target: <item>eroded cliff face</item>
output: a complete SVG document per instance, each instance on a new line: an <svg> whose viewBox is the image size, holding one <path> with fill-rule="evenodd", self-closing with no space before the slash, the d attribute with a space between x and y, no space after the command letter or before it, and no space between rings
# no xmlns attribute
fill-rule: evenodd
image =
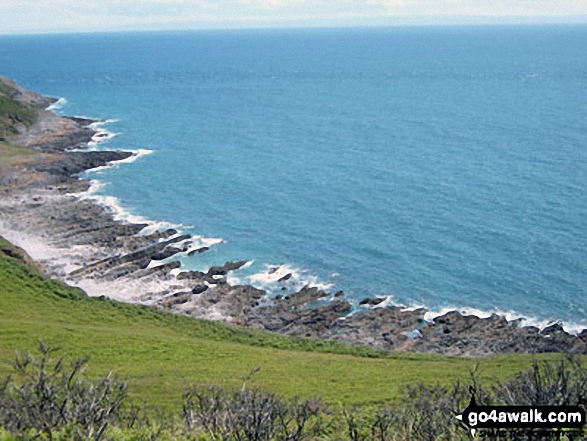
<svg viewBox="0 0 587 441"><path fill-rule="evenodd" d="M271 298L267 292L251 286L233 286L228 283L228 274L246 264L246 260L231 262L202 271L182 271L178 256L196 256L209 250L194 238L171 229L146 233L147 224L120 222L111 208L97 203L88 192L90 182L78 177L80 172L131 157L132 152L110 151L81 151L97 133L90 126L93 121L59 116L45 108L56 101L22 88L0 76L0 95L18 105L13 109L25 111L21 116L16 115L9 123L13 129L0 144L0 234L24 249L43 266L50 275L82 288L90 295L102 295L123 301L145 303L190 316L220 320L291 335L333 339L385 349L418 351L457 355L485 355L507 352L570 352L587 354L587 330L577 336L568 334L557 324L541 330L496 315L485 319L453 311L429 321L424 319L425 309L409 310L387 304L381 299L367 299L361 303L362 309L357 313L342 292L332 293L307 286L290 295ZM287 275L279 281L287 283Z"/></svg>

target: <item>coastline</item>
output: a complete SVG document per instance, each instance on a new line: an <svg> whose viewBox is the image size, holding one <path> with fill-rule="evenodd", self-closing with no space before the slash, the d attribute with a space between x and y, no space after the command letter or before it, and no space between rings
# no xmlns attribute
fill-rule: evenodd
<svg viewBox="0 0 587 441"><path fill-rule="evenodd" d="M38 121L9 141L31 153L1 171L0 180L0 235L24 249L36 260L44 265L48 274L83 289L91 296L105 295L119 301L144 303L195 317L226 321L285 334L334 339L386 349L461 355L485 355L510 352L571 352L587 354L587 329L573 336L557 324L540 329L496 315L486 318L449 311L431 320L427 320L429 312L423 308L408 310L384 303L384 299L366 299L360 304L369 309L348 315L353 309L342 292L332 293L316 288L305 287L293 294L270 301L266 292L249 285L230 285L230 272L246 265L246 261L231 262L210 268L207 272L193 271L181 272L180 263L172 259L182 254L206 252L205 246L198 246L197 238L170 229L145 233L146 223L132 223L118 219L112 209L90 197L92 181L78 177L82 172L134 160L149 150L137 152L90 150L87 145L96 141L101 122L82 118L61 117L48 110L59 102L19 88L18 93L38 108Z"/></svg>

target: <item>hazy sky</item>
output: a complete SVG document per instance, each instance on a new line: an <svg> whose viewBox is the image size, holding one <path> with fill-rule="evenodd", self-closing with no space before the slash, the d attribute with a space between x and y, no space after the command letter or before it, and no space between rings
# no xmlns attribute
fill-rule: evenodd
<svg viewBox="0 0 587 441"><path fill-rule="evenodd" d="M269 27L346 26L481 23L533 23L538 22L561 23L587 23L587 0L0 0L0 34L23 33L152 29L178 29Z"/></svg>

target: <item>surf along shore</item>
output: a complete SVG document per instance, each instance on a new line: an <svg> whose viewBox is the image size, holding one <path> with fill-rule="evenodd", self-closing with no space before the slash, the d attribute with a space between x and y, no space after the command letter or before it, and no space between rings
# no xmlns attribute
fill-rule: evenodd
<svg viewBox="0 0 587 441"><path fill-rule="evenodd" d="M289 335L334 339L389 350L400 350L455 355L481 356L502 353L529 353L562 352L587 354L587 329L575 335L566 332L559 323L541 329L524 325L522 320L509 320L499 315L483 318L452 311L428 321L424 319L426 309L407 310L388 304L381 298L364 299L361 303L365 310L353 313L353 307L342 292L332 293L308 285L295 293L282 297L269 298L268 293L249 285L232 286L227 282L229 273L245 265L246 260L211 267L206 272L182 271L177 256L199 254L207 251L198 238L183 234L175 229L155 230L147 223L131 223L117 219L112 208L97 202L91 195L91 181L78 177L82 172L121 161L132 161L141 153L122 151L88 151L87 146L105 136L98 128L99 122L82 118L62 117L47 109L57 101L22 88L0 76L0 235L25 250L42 266L47 274L83 289L89 296L103 296L122 301L143 303L190 316L228 322Z"/></svg>

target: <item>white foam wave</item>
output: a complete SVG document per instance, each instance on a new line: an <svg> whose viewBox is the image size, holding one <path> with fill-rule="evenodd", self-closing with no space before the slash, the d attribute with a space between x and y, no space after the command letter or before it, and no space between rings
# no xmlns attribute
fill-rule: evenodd
<svg viewBox="0 0 587 441"><path fill-rule="evenodd" d="M89 127L92 130L96 132L93 136L91 140L87 145L86 150L97 150L98 146L103 143L115 137L116 133L107 130L103 128L104 125L114 123L119 120L113 119L108 119L110 120L98 121L90 124Z"/></svg>
<svg viewBox="0 0 587 441"><path fill-rule="evenodd" d="M102 130L102 126L106 125L107 124L115 123L119 121L118 119L108 119L106 120L102 120L94 122L89 125L89 128L96 131Z"/></svg>
<svg viewBox="0 0 587 441"><path fill-rule="evenodd" d="M395 301L395 297L391 295L385 298L385 300L380 303L376 305L372 306L372 309L388 307L389 306L405 306L403 305L397 305ZM416 309L418 308L414 308L412 309Z"/></svg>
<svg viewBox="0 0 587 441"><path fill-rule="evenodd" d="M162 298L160 293L176 289L178 289L178 280L169 280L159 277L152 277L133 280L125 278L122 280L106 281L86 278L79 280L67 280L68 284L81 288L89 295L95 297L103 295L115 300L130 303L153 304ZM184 289L188 288L187 284Z"/></svg>
<svg viewBox="0 0 587 441"><path fill-rule="evenodd" d="M53 237L49 236L38 230L29 228L23 229L20 224L16 230L13 225L0 222L0 234L6 238L11 242L27 251L34 260L44 265L50 275L64 279L71 272L81 268L89 262L101 260L110 256L108 251L88 245L69 245L65 247L53 243Z"/></svg>
<svg viewBox="0 0 587 441"><path fill-rule="evenodd" d="M181 257L185 257L189 255L189 253L202 247L204 243L222 243L223 239L205 238L201 236L193 236L188 239L183 240L175 243L171 246L181 249L185 251L180 251L165 259L150 262L148 268L154 267L176 260ZM169 228L162 222L156 223L160 226L159 230L165 230ZM182 234L179 232L173 236L166 238L161 238L160 243ZM177 275L181 271L178 269L174 270L174 275ZM143 234L144 229L140 234Z"/></svg>
<svg viewBox="0 0 587 441"><path fill-rule="evenodd" d="M298 277L301 273L297 270L287 265L265 265L265 270L259 273L254 274L248 277L251 282L265 285L277 282L280 278L284 277L288 274L292 274L292 277Z"/></svg>
<svg viewBox="0 0 587 441"><path fill-rule="evenodd" d="M316 288L320 290L326 291L334 287L336 283L330 282L320 282L316 276L312 276L303 281L302 280L302 284L311 287Z"/></svg>
<svg viewBox="0 0 587 441"><path fill-rule="evenodd" d="M277 289L281 289L282 286L279 280L291 274L286 283L302 286L308 286L317 288L323 290L327 290L333 287L335 284L331 282L324 282L319 280L317 276L309 274L307 269L299 269L286 264L278 265L272 265L268 264L264 266L264 271L251 275L246 278L248 283L258 288L269 291L273 291Z"/></svg>
<svg viewBox="0 0 587 441"><path fill-rule="evenodd" d="M120 203L119 199L113 196L100 195L87 192L79 197L83 199L90 199L99 205L105 207L113 213L113 219L117 221L136 224L148 224L141 232L142 235L150 234L156 231L163 231L171 228L175 229L179 229L185 226L179 224L175 224L164 221L157 221L148 219L142 216L132 214L131 212Z"/></svg>
<svg viewBox="0 0 587 441"><path fill-rule="evenodd" d="M86 192L75 194L78 196L88 195L95 194L103 188L107 186L108 184L104 182L96 180L90 180L90 186Z"/></svg>
<svg viewBox="0 0 587 441"><path fill-rule="evenodd" d="M151 269L162 265L165 262L161 261L151 260L147 266L146 265L145 269Z"/></svg>
<svg viewBox="0 0 587 441"><path fill-rule="evenodd" d="M69 257L78 253L78 247L71 247L66 250L59 249L51 245L41 237L12 229L7 226L0 223L0 232L5 239L17 246L23 249L37 262L42 262L49 268L52 273L63 276L79 267L71 263Z"/></svg>
<svg viewBox="0 0 587 441"><path fill-rule="evenodd" d="M126 158L119 160L109 162L105 165L86 170L86 173L94 173L103 171L110 168L117 167L121 164L126 164L133 163L141 157L154 153L154 150L142 149L136 150L120 150L128 152L133 154Z"/></svg>
<svg viewBox="0 0 587 441"><path fill-rule="evenodd" d="M240 268L245 269L251 267L255 262L255 260L251 260L249 261L248 261Z"/></svg>
<svg viewBox="0 0 587 441"><path fill-rule="evenodd" d="M158 231L162 232L170 229L181 230L188 227L181 224L173 223L166 221L157 221L146 218L142 216L130 214L130 213L126 211L124 220L130 223L139 224L147 224L139 234L142 235L148 235Z"/></svg>
<svg viewBox="0 0 587 441"><path fill-rule="evenodd" d="M120 164L126 164L134 162L140 158L151 154L154 153L154 150L144 149L138 149L136 150L121 150L123 151L127 151L132 153L132 155L127 158L112 162L113 165Z"/></svg>
<svg viewBox="0 0 587 441"><path fill-rule="evenodd" d="M241 276L242 272L251 267L255 262L255 260L251 260L246 262L243 266L238 269L234 271L230 271L226 276L227 282L230 285L235 286L245 284L247 283L248 277L244 276L245 277ZM261 289L260 286L254 286Z"/></svg>
<svg viewBox="0 0 587 441"><path fill-rule="evenodd" d="M62 97L63 98L60 98L54 103L50 105L46 108L46 110L51 111L58 110L64 107L68 102L68 100L67 99Z"/></svg>
<svg viewBox="0 0 587 441"><path fill-rule="evenodd" d="M97 193L109 184L96 180L91 180L89 189L85 192L76 194L76 197L83 199L90 199L99 205L105 207L113 213L113 220L136 224L146 224L147 226L141 230L140 235L146 235L151 234L157 231L165 231L171 229L178 230L177 236L183 231L194 228L192 226L164 221L160 221L149 219L139 215L132 214L129 209L123 206L119 199L113 196L101 195ZM186 255L191 251L204 247L211 247L226 241L221 238L211 238L193 234L192 238L181 243L190 242L189 248L185 251L176 255Z"/></svg>
<svg viewBox="0 0 587 441"><path fill-rule="evenodd" d="M179 224L173 224L168 222L151 220L137 215L132 214L129 210L122 205L117 197L99 194L97 193L109 184L96 180L91 180L89 189L85 192L76 194L75 197L82 199L89 199L112 212L114 220L131 223L142 224L148 224L141 232L141 234L148 234L157 231L162 231L171 228L178 228L185 227Z"/></svg>
<svg viewBox="0 0 587 441"><path fill-rule="evenodd" d="M199 248L204 247L210 247L221 243L225 243L226 242L224 239L220 238L209 238L201 236L195 236L193 237L198 239L198 242Z"/></svg>
<svg viewBox="0 0 587 441"><path fill-rule="evenodd" d="M556 323L561 324L566 331L575 335L587 328L587 323L563 323L559 320L551 319L540 319L533 317L524 315L512 310L507 311L497 308L488 311L470 307L457 307L429 308L424 305L412 305L408 306L395 304L392 295L383 302L375 307L383 307L391 305L404 306L404 310L413 310L423 308L427 310L423 318L429 322L452 311L456 311L464 315L473 315L482 318L488 318L495 314L504 317L509 321L521 320L520 326L534 326L541 330Z"/></svg>

